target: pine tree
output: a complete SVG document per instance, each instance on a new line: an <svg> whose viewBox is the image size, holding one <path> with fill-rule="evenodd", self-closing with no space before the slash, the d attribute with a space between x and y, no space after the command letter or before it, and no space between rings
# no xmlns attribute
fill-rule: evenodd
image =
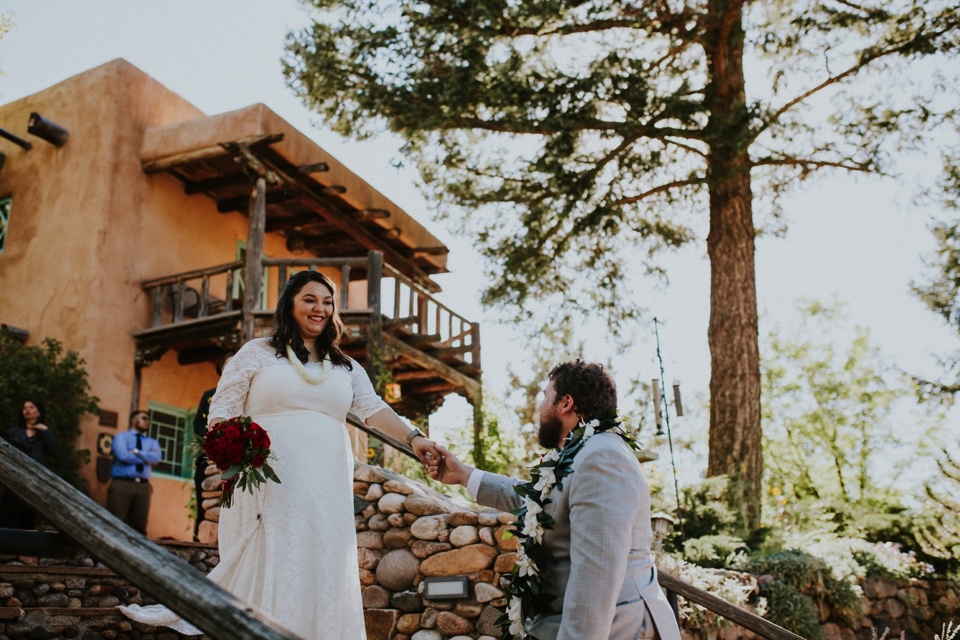
<svg viewBox="0 0 960 640"><path fill-rule="evenodd" d="M960 21L954 0L784 0L765 2L725 0L309 0L318 13L311 28L289 37L285 69L289 86L337 132L360 139L388 128L405 139L405 151L451 216L462 212L488 263L491 280L484 301L523 314L539 303L605 316L614 331L640 312L627 287L628 274L658 271L656 253L704 237L711 266L709 475L729 474L735 481L749 526L759 524L762 464L757 306L754 265L755 193L762 213L776 217L778 197L787 186L824 167L862 173L887 170L886 144L909 147L940 110L933 84L946 81L921 63L928 58L952 74L948 63L957 50Z"/></svg>

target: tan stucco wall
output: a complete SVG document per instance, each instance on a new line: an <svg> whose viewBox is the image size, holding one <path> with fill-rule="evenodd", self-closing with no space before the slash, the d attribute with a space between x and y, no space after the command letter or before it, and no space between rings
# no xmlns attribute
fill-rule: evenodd
<svg viewBox="0 0 960 640"><path fill-rule="evenodd" d="M219 214L213 201L202 195L186 196L180 183L167 174L146 175L141 168L141 149L146 129L199 118L202 112L124 60L116 60L0 108L0 126L34 142L29 153L3 141L8 160L0 175L0 197L13 196L12 211L5 252L0 255L0 322L28 329L32 345L52 336L85 358L93 394L99 396L101 408L119 413L119 428L102 427L95 416L86 416L77 445L96 455L97 435L127 429L133 388L135 344L131 334L150 325L151 304L139 286L143 280L235 260L238 240L247 240L247 217L239 213ZM217 376L212 363L179 366L172 351L142 371L140 408L152 401L192 410L204 390L216 385ZM191 495L183 480L156 478L148 535L188 540L193 532L185 507ZM25 133L29 112L36 111L70 130L69 142L59 149ZM108 484L98 481L93 463L83 471L93 499L105 505ZM265 252L272 257L292 257L280 236L265 237ZM271 304L276 298L276 282L269 282ZM356 443L358 451L365 447L365 439Z"/></svg>

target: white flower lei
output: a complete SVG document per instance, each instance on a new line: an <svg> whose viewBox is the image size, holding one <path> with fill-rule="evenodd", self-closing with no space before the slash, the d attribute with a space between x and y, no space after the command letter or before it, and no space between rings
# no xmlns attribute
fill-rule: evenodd
<svg viewBox="0 0 960 640"><path fill-rule="evenodd" d="M635 450L639 449L638 443L623 431L616 417L602 421L595 419L585 423L581 421L573 431L562 449L545 454L541 459L540 463L531 467L531 480L517 486L515 490L523 499L523 506L514 512L517 517L517 535L520 542L516 564L506 584L507 612L496 622L502 633L501 640L523 640L527 637L524 628L525 620L544 610L554 597L544 593L539 565L550 562L550 557L542 543L545 529L552 529L553 517L544 512L544 506L550 502L549 497L553 490L562 488L562 481L573 472L572 465L573 459L589 438L598 432L613 430Z"/></svg>
<svg viewBox="0 0 960 640"><path fill-rule="evenodd" d="M330 374L332 369L332 364L328 356L322 362L322 370L318 373L310 373L296 355L291 345L287 343L286 352L289 360L300 376L303 380L310 384L318 385L326 381Z"/></svg>

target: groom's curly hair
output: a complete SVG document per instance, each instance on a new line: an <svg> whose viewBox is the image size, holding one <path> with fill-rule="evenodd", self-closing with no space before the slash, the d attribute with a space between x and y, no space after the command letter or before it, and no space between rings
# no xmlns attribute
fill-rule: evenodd
<svg viewBox="0 0 960 640"><path fill-rule="evenodd" d="M578 360L558 364L549 372L549 378L554 384L555 398L559 399L569 394L574 401L577 414L586 421L596 419L603 420L615 416L618 407L616 383L607 370L599 364Z"/></svg>

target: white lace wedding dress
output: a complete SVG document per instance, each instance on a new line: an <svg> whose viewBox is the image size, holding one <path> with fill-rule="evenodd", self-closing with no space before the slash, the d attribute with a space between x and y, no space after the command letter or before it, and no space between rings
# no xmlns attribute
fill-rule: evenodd
<svg viewBox="0 0 960 640"><path fill-rule="evenodd" d="M307 640L353 640L365 638L353 509L353 457L344 421L348 410L364 420L387 406L376 394L363 369L354 361L352 371L336 366L321 384L308 384L286 358L278 358L265 337L248 342L227 365L211 404L210 419L249 415L268 432L276 458L271 463L282 483L263 484L255 495L237 491L232 507L221 510L219 529L220 563L208 577L247 603ZM167 626L186 634L202 633L162 606L136 607L120 607L129 618L150 624ZM321 365L307 364L310 373L319 373Z"/></svg>

